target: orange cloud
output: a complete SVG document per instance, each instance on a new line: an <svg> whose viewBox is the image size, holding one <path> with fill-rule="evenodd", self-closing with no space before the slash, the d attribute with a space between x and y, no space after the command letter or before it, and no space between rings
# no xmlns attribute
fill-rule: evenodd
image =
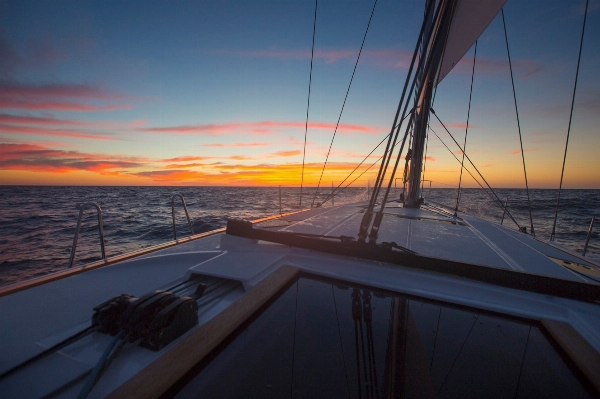
<svg viewBox="0 0 600 399"><path fill-rule="evenodd" d="M298 156L302 154L302 151L298 150L293 150L289 151L280 151L273 153L270 154L266 157L287 157Z"/></svg>
<svg viewBox="0 0 600 399"><path fill-rule="evenodd" d="M160 162L183 162L196 161L200 161L214 158L215 157L195 156L181 156L183 157L179 157L164 159L160 160Z"/></svg>

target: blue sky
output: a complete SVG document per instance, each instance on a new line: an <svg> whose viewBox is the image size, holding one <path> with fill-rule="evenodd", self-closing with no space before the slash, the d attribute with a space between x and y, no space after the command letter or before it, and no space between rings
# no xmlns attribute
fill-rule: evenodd
<svg viewBox="0 0 600 399"><path fill-rule="evenodd" d="M307 101L314 1L43 2L0 1L0 146L0 184L98 184L299 185ZM585 2L580 0L508 1L505 10L530 186L549 188L558 186ZM323 181L340 181L385 135L391 124L424 8L423 0L378 1ZM479 39L467 153L494 187L520 187L524 185L518 137L502 24L499 15ZM320 1L318 9L307 152L307 180L314 183L321 169L371 11L373 1ZM600 187L599 135L600 109L600 81L598 74L600 39L600 1L590 1L565 180L565 187ZM434 108L459 142L463 142L473 53L472 48L451 74L438 86ZM441 186L457 184L460 166L433 135L429 143L427 177ZM444 130L434 123L432 127L450 145ZM364 185L373 174L368 171L356 184ZM478 186L468 179L467 186Z"/></svg>

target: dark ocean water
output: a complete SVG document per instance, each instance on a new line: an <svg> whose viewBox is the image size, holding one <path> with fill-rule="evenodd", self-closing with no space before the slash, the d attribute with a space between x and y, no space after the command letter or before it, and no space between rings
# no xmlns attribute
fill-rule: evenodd
<svg viewBox="0 0 600 399"><path fill-rule="evenodd" d="M279 213L279 188L207 187L72 187L0 186L0 286L63 269L67 267L78 215L77 205L87 202L97 202L102 208L107 256L112 256L172 240L171 195L178 192L184 195L196 234L225 226L227 217L253 219ZM562 196L555 241L581 254L592 215L600 217L600 190L564 190ZM549 239L556 200L556 190L531 190L531 196L535 231L539 238ZM74 264L81 264L101 259L95 210L88 209L83 220ZM464 189L462 195L460 210L498 222L503 212L481 189ZM497 193L502 200L509 196L508 208L520 225L530 228L525 191L518 189L497 189ZM425 189L425 197L454 208L456 189ZM282 188L282 211L287 212L298 209L299 188ZM363 187L344 190L336 200L336 204L366 199L366 191ZM596 260L600 259L600 221L597 222L589 243L588 254ZM189 236L189 230L182 207L176 202L177 237ZM517 228L507 217L503 224ZM310 203L307 197L303 205Z"/></svg>

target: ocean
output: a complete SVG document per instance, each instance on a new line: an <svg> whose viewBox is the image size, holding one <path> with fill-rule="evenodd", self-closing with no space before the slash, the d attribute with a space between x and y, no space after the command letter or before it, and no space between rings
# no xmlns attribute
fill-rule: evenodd
<svg viewBox="0 0 600 399"><path fill-rule="evenodd" d="M0 285L6 285L67 268L79 211L77 205L95 201L102 209L107 257L113 256L172 240L171 196L175 193L184 195L195 233L209 231L226 225L227 218L254 219L280 213L279 187L164 187L0 186ZM554 241L578 253L582 252L592 216L600 217L600 190L563 190ZM557 190L530 190L534 226L537 238L548 239L552 228ZM101 259L95 208L88 208L83 219L74 264L79 265ZM503 211L482 189L463 189L459 210L499 223ZM508 197L508 209L520 225L530 227L525 189L495 189L502 202ZM425 198L453 208L456 200L456 188L435 188L423 191ZM281 187L281 209L284 213L299 209L299 188ZM348 188L335 198L335 204L353 202L366 199L366 188ZM600 261L600 221L596 222L586 256ZM175 201L178 238L190 235L189 229L180 201ZM517 229L507 215L503 224ZM307 195L303 200L303 208L310 205L311 197ZM321 192L328 193L331 188L324 188ZM305 192L313 193L315 189L309 188Z"/></svg>

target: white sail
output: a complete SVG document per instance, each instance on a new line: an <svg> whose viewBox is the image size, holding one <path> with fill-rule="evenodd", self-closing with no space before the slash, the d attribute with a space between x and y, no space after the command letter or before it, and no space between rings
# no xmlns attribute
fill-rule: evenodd
<svg viewBox="0 0 600 399"><path fill-rule="evenodd" d="M441 82L460 60L488 26L506 2L506 0L459 0L455 10L438 78L437 85Z"/></svg>

